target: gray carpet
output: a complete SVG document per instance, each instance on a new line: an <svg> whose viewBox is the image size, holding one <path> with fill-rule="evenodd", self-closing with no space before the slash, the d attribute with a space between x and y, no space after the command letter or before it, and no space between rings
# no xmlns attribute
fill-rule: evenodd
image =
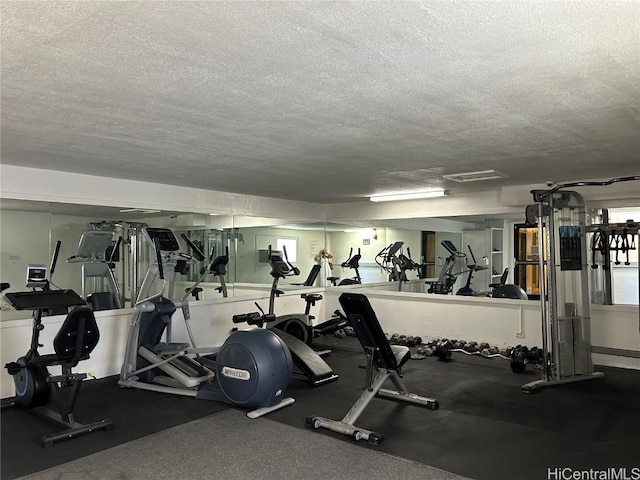
<svg viewBox="0 0 640 480"><path fill-rule="evenodd" d="M358 446L314 432L289 426L264 418L250 420L240 411L232 409L179 426L22 478L44 480L84 480L91 478L127 480L195 478L224 480L275 479L334 479L369 480L373 478L416 479L422 480L441 479L451 480L464 478L446 471Z"/></svg>

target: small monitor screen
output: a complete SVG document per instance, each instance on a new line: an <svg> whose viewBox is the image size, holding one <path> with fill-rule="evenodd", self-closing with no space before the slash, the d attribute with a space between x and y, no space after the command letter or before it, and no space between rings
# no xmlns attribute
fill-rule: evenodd
<svg viewBox="0 0 640 480"><path fill-rule="evenodd" d="M47 273L47 269L45 265L35 265L31 264L33 265L28 265L27 270L27 279L26 277L27 284L31 283L44 282L46 279Z"/></svg>
<svg viewBox="0 0 640 480"><path fill-rule="evenodd" d="M32 264L27 266L27 286L39 286L47 281L47 269L46 265L36 265Z"/></svg>
<svg viewBox="0 0 640 480"><path fill-rule="evenodd" d="M147 228L146 231L151 241L154 242L157 237L161 250L167 252L175 252L180 250L180 247L176 237L172 230L163 228Z"/></svg>

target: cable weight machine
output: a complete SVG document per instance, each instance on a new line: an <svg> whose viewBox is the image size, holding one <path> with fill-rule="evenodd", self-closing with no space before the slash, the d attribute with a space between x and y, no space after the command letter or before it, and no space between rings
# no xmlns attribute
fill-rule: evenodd
<svg viewBox="0 0 640 480"><path fill-rule="evenodd" d="M584 199L578 192L565 189L578 186L603 186L625 181L640 180L640 176L614 178L605 182L577 182L560 184L548 190L532 190L533 199L537 203L526 208L527 223L537 224L539 238L544 239L545 255L539 255L539 277L542 326L542 338L543 352L542 379L525 384L521 388L527 394L540 388L595 379L604 377L603 373L594 371L591 353L590 326L590 308L586 234L592 227L586 226L586 211Z"/></svg>

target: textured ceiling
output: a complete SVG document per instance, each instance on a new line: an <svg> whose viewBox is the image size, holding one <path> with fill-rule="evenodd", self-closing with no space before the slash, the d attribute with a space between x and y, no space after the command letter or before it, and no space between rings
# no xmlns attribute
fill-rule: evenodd
<svg viewBox="0 0 640 480"><path fill-rule="evenodd" d="M94 2L1 2L1 159L3 163L323 203L358 200L367 195L442 185L455 191L548 181L578 180L640 173L640 1L463 1L419 2ZM509 176L494 182L460 184L443 180L440 175L493 168Z"/></svg>

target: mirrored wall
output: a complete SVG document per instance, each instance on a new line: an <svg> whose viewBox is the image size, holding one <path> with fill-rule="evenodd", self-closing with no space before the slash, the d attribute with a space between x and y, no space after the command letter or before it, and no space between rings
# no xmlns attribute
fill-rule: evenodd
<svg viewBox="0 0 640 480"><path fill-rule="evenodd" d="M312 222L302 219L200 214L0 199L0 281L9 283L12 291L24 290L27 264L51 265L56 242L62 242L51 282L58 287L72 289L86 297L96 292L113 292L111 308L130 307L149 265L154 263L153 251L139 233L143 227L167 227L174 230L185 253L193 253L181 236L185 235L211 259L221 256L229 257L223 274L209 273L203 278L199 300L268 294L273 285L272 266L269 262L269 251L276 252L300 272L279 280L278 288L282 290L341 287L356 284L375 284L405 280L432 280L438 277L452 253L442 246L446 240L465 255L455 268L458 277L456 289L463 286L468 277L468 263L487 267L474 273L473 288L482 291L501 274L513 258L513 229L509 226L521 221L517 218L489 217L419 218L376 221L358 220L342 223ZM200 264L195 264L177 280L175 296L182 294L200 279ZM24 318L24 313L14 311L2 300L1 320ZM414 263L410 264L397 261L400 256ZM637 267L637 257L632 257L631 267Z"/></svg>

